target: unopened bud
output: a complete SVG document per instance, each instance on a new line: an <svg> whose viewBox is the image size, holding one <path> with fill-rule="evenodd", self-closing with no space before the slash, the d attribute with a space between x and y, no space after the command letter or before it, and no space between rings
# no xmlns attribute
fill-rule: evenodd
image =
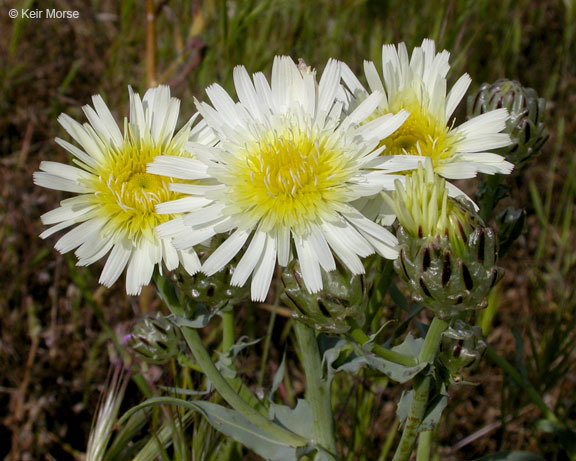
<svg viewBox="0 0 576 461"><path fill-rule="evenodd" d="M506 124L505 132L510 135L515 144L493 151L504 156L511 162L518 166L524 164L528 159L536 156L549 136L545 123L545 100L539 97L534 89L523 87L519 82L505 79L501 79L492 84L483 83L477 94L468 98L468 119L499 108L506 108L509 112L509 117Z"/></svg>
<svg viewBox="0 0 576 461"><path fill-rule="evenodd" d="M501 276L501 270L496 267L497 253L497 239L492 229L483 226L481 220L468 203L462 200L448 197L445 181L433 173L429 165L425 169L421 167L406 179L405 187L397 182L393 203L400 225L397 233L400 251L394 265L396 271L405 282L413 299L433 311L443 319L450 319L462 312L486 307L489 292Z"/></svg>
<svg viewBox="0 0 576 461"><path fill-rule="evenodd" d="M336 270L327 272L322 270L323 290L313 294L309 293L305 286L298 262L294 260L281 275L284 288L281 298L285 304L293 309L293 317L318 330L333 333L344 333L350 328L348 321L352 319L359 324L364 324L364 311L367 300L367 293L364 276L352 274L338 263Z"/></svg>
<svg viewBox="0 0 576 461"><path fill-rule="evenodd" d="M460 320L456 320L442 335L439 358L441 362L448 370L451 374L455 374L465 368L470 370L477 366L481 359L485 351L487 346L482 334L481 328L476 326L471 326Z"/></svg>
<svg viewBox="0 0 576 461"><path fill-rule="evenodd" d="M161 364L165 363L179 354L182 341L180 334L179 329L166 318L159 313L154 317L149 317L142 319L135 325L131 334L127 342L129 347L133 349L137 356L148 363Z"/></svg>

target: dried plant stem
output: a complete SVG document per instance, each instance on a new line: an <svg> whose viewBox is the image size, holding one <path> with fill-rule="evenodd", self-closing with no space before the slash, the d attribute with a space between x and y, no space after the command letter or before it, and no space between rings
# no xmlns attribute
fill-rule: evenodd
<svg viewBox="0 0 576 461"><path fill-rule="evenodd" d="M157 86L156 73L156 10L154 0L146 0L146 82L148 89Z"/></svg>

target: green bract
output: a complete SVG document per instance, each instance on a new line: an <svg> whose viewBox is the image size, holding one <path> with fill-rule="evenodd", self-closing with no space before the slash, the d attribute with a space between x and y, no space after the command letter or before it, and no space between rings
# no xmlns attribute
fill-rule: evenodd
<svg viewBox="0 0 576 461"><path fill-rule="evenodd" d="M434 311L442 319L452 319L461 312L485 307L489 291L500 278L500 270L495 266L497 258L497 240L494 232L489 228L484 227L480 218L466 198L449 198L445 180L434 174L429 163L425 167L421 166L406 179L403 185L399 180L390 203L394 209L400 225L397 234L400 249L399 256L395 262L395 270L405 280L413 300Z"/></svg>
<svg viewBox="0 0 576 461"><path fill-rule="evenodd" d="M536 156L549 136L545 123L545 98L539 98L535 89L523 87L519 82L514 80L501 79L492 84L483 83L476 95L468 97L468 119L473 117L500 108L506 108L509 112L509 117L506 123L506 131L516 144L494 151L506 158L517 166L524 164L530 158Z"/></svg>
<svg viewBox="0 0 576 461"><path fill-rule="evenodd" d="M465 368L471 369L479 363L487 347L486 342L484 341L481 328L476 326L471 326L460 320L456 320L442 335L439 358L442 364L452 373L456 373Z"/></svg>
<svg viewBox="0 0 576 461"><path fill-rule="evenodd" d="M165 317L159 313L154 317L148 317L140 320L134 327L129 339L128 344L135 352L138 357L149 363L162 364L175 357L179 354L182 339L178 328Z"/></svg>
<svg viewBox="0 0 576 461"><path fill-rule="evenodd" d="M401 228L397 231L401 248L399 257L394 264L396 272L403 278L414 300L432 310L442 319L449 319L464 311L479 309L486 306L489 292L501 276L502 270L495 266L497 254L496 249L496 236L492 229L479 226L463 241L467 244L467 252L454 252L448 238L438 236L434 237L412 238Z"/></svg>
<svg viewBox="0 0 576 461"><path fill-rule="evenodd" d="M285 304L294 310L293 316L297 319L318 330L333 333L342 333L348 331L350 327L348 321L352 319L361 325L364 321L364 309L367 302L367 296L366 281L364 275L354 275L338 264L335 271L322 272L323 290L317 293L311 294L305 289L303 280L298 263L294 260L282 274L284 289L281 297Z"/></svg>

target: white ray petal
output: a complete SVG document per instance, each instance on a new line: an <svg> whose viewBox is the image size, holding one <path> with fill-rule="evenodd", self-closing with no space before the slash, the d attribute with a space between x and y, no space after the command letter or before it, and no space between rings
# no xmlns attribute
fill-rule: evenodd
<svg viewBox="0 0 576 461"><path fill-rule="evenodd" d="M238 229L219 246L202 265L202 272L208 276L212 275L217 272L223 269L225 265L229 263L240 250L249 237L250 233L242 229Z"/></svg>
<svg viewBox="0 0 576 461"><path fill-rule="evenodd" d="M132 252L131 243L124 241L115 244L107 260L100 277L99 282L100 283L108 287L112 286L121 275L129 260Z"/></svg>
<svg viewBox="0 0 576 461"><path fill-rule="evenodd" d="M266 298L274 272L276 257L276 241L274 237L267 235L264 250L262 253L256 269L255 269L251 284L251 300L258 302L263 302Z"/></svg>

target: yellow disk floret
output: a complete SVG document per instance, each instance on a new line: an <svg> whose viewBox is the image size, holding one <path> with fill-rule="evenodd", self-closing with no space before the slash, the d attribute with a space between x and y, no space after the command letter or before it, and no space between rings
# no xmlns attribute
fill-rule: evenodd
<svg viewBox="0 0 576 461"><path fill-rule="evenodd" d="M378 111L376 115L380 116L388 113L395 113L403 109L411 114L400 128L383 142L386 148L382 155L412 155L429 157L435 169L442 163L451 159L456 152L456 145L458 141L458 135L453 133L443 120L444 116L436 116L432 111L424 109L425 105L417 98L414 90L408 88L396 95L385 111Z"/></svg>
<svg viewBox="0 0 576 461"><path fill-rule="evenodd" d="M174 180L166 177L146 173L147 164L152 162L157 155L169 155L174 146L167 146L157 145L149 139L135 140L130 136L126 136L125 142L120 150L112 149L108 151L104 162L99 165L91 182L91 186L95 192L92 197L94 203L98 208L98 213L108 221L103 231L103 235L109 235L118 233L135 242L145 239L153 240L155 227L174 218L174 215L160 215L156 213L155 206L160 203L179 198L179 194L172 193L167 186ZM175 148L175 153L179 156L179 151Z"/></svg>
<svg viewBox="0 0 576 461"><path fill-rule="evenodd" d="M327 210L336 211L338 202L344 203L347 190L346 184L352 176L355 169L355 161L329 143L328 138L320 133L303 132L295 128L279 133L271 131L246 147L239 159L234 162L231 169L237 176L227 179L231 187L230 196L231 205L245 211L249 223L260 221L263 229L268 230L280 227L286 227L298 233L306 233L309 224L320 222L326 216Z"/></svg>

